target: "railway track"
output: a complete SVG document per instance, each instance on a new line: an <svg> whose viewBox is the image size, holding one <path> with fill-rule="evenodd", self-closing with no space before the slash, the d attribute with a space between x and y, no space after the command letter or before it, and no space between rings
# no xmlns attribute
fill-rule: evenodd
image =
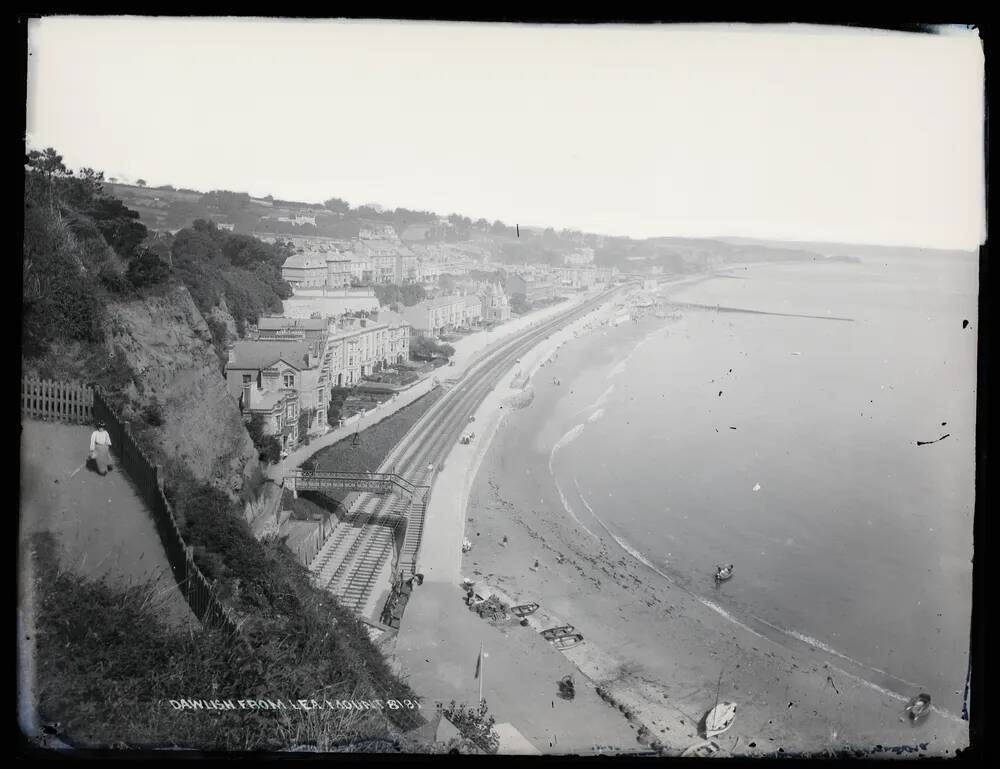
<svg viewBox="0 0 1000 769"><path fill-rule="evenodd" d="M515 364L518 359L547 336L590 312L616 290L609 289L574 309L501 344L497 349L490 351L457 381L421 419L389 459L397 473L411 479L422 478L421 485L431 485L434 474L467 427L469 418L493 388L500 377ZM365 493L361 495L355 516L341 524L328 541L309 565L315 581L336 595L349 607L357 611L362 610L376 585L376 578L392 553L392 534L386 531L385 516L392 512L399 513L400 499L397 495L377 495ZM407 530L396 571L402 571L405 578L413 574L423 529L426 498L416 494L408 501L406 510Z"/></svg>

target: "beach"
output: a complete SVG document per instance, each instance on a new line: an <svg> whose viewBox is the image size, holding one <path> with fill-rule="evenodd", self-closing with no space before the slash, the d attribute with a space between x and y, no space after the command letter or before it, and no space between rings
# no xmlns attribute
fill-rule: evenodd
<svg viewBox="0 0 1000 769"><path fill-rule="evenodd" d="M704 547L681 539L682 529L653 525L648 534L625 514L641 503L624 493L599 505L593 488L612 479L628 491L624 459L644 448L621 444L595 428L616 413L621 433L628 434L645 418L642 410L628 411L629 399L650 396L626 393L624 374L666 336L683 351L685 340L693 355L706 318L687 308L680 319L645 318L637 323L574 329L536 348L537 361L525 360L518 384L532 391L530 403L499 418L497 404L488 399L476 420L496 419L491 445L477 447L476 480L451 492L463 501L468 493L464 535L474 546L438 584L454 583L454 608L439 598L433 619L414 618L421 608L417 589L396 649L400 663L433 690L440 687L429 674L414 670L415 649L408 651L405 625L435 623L444 636L451 618L468 611L461 602L457 576L467 577L517 603L536 601L542 606L529 620L533 630L572 623L587 642L559 654L528 628L507 629L537 655L561 654L618 709L606 708L606 718L623 722L622 709L632 716L617 744L604 744L602 752L641 750L654 738L672 755L699 741L698 723L716 701L734 701L739 707L734 727L715 739L724 751L736 755L793 754L856 751L910 755L948 755L967 745L967 726L959 715L963 681L955 682L946 698L937 686L934 702L949 701L918 726L899 719L913 680L885 668L881 679L870 664L804 632L792 637L767 627L766 610L748 617L738 588L716 596L710 581L691 573L683 553ZM523 732L543 752L594 751L593 742L582 731L575 743L565 731L556 749ZM527 716L508 703L502 716L519 729L540 730L556 713ZM710 283L693 281L667 289L692 304ZM654 464L643 468L645 476L669 485L676 475ZM676 408L692 410L705 395L689 392ZM808 302L801 298L779 314L806 313ZM727 414L719 416L721 430L745 428ZM711 471L687 484L712 490ZM664 532L678 541L669 554L660 552ZM656 434L644 436L649 453L656 453ZM688 453L712 451L712 445L692 445ZM640 744L635 733L644 725L650 735ZM573 731L564 716L557 726Z"/></svg>

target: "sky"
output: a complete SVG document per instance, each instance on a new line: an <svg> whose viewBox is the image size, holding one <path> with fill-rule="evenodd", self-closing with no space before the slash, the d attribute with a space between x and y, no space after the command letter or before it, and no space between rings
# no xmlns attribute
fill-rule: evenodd
<svg viewBox="0 0 1000 769"><path fill-rule="evenodd" d="M27 141L29 148L56 147L70 168L93 167L117 178L203 190L224 189L312 202L339 196L354 205L374 203L515 223L635 237L722 236L975 249L985 238L983 127L984 54L977 31L950 27L940 35L804 26L694 25L529 25L383 21L49 17L29 23Z"/></svg>

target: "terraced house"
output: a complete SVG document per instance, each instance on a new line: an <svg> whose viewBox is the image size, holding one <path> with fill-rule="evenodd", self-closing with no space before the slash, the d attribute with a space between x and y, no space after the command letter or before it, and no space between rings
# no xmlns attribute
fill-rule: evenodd
<svg viewBox="0 0 1000 769"><path fill-rule="evenodd" d="M348 387L359 383L363 377L388 366L404 362L409 359L410 325L403 319L380 322L376 319L341 318L331 330L331 334L327 344L331 385L339 387Z"/></svg>
<svg viewBox="0 0 1000 769"><path fill-rule="evenodd" d="M467 297L459 295L449 295L427 300L403 309L402 315L412 327L415 333L436 336L464 325L467 314Z"/></svg>

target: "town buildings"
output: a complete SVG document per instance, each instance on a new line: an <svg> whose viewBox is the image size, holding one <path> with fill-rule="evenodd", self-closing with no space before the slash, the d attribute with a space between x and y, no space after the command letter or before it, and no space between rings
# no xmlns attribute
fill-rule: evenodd
<svg viewBox="0 0 1000 769"><path fill-rule="evenodd" d="M530 304L551 299L557 295L557 286L549 277L539 274L530 277L522 274L512 274L507 279L505 288L507 294L513 299L519 299L525 303Z"/></svg>
<svg viewBox="0 0 1000 769"><path fill-rule="evenodd" d="M470 315L466 296L458 295L449 295L426 300L415 305L403 308L402 315L416 333L433 336L438 336L451 330L465 326Z"/></svg>
<svg viewBox="0 0 1000 769"><path fill-rule="evenodd" d="M404 319L394 317L380 323L377 318L342 318L336 321L320 318L301 319L282 317L264 317L251 329L247 339L237 342L231 347L226 368L227 387L247 418L260 413L265 419L265 432L279 437L284 448L294 445L303 437L299 432L299 414L310 415L305 430L311 434L326 432L327 413L332 387L354 386L365 376L389 366L409 360L410 326Z"/></svg>

